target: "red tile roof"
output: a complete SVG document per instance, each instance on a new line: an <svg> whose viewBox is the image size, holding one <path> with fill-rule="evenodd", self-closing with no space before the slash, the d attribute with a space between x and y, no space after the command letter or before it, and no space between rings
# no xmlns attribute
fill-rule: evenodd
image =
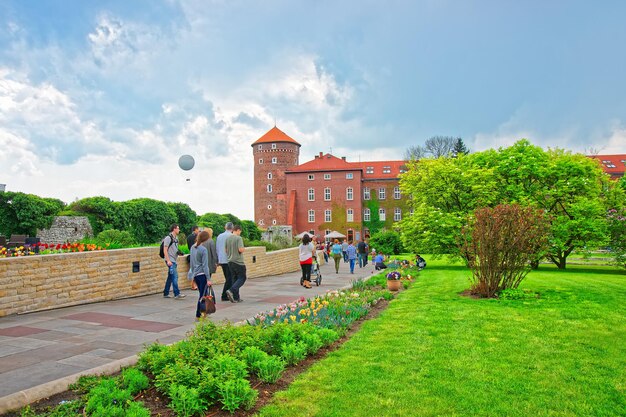
<svg viewBox="0 0 626 417"><path fill-rule="evenodd" d="M624 176L626 165L626 154L619 154L615 155L595 155L587 156L593 159L599 160L605 172L609 174L613 177L619 177Z"/></svg>
<svg viewBox="0 0 626 417"><path fill-rule="evenodd" d="M285 172L299 172L322 171L327 171L350 170L358 169L360 168L342 159L329 154L324 155L321 153L312 160L288 170Z"/></svg>
<svg viewBox="0 0 626 417"><path fill-rule="evenodd" d="M399 174L406 171L406 162L401 160L399 161L374 161L353 163L353 165L359 166L363 171L363 179L370 179L397 178Z"/></svg>
<svg viewBox="0 0 626 417"><path fill-rule="evenodd" d="M363 175L363 179L376 179L397 178L399 174L406 170L405 161L383 161L361 162L346 162L343 158L339 158L330 154L324 154L320 153L315 159L288 170L287 173L306 172L333 171L362 170Z"/></svg>
<svg viewBox="0 0 626 417"><path fill-rule="evenodd" d="M285 142L297 144L298 146L302 146L299 143L290 137L275 126L271 129L260 138L253 143L252 146L262 143L268 143Z"/></svg>

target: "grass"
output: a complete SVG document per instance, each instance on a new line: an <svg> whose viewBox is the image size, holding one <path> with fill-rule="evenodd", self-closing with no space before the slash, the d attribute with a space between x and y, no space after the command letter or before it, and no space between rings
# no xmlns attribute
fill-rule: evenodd
<svg viewBox="0 0 626 417"><path fill-rule="evenodd" d="M259 416L469 416L626 416L626 276L624 272L596 266L570 267L564 272L547 265L530 274L520 287L540 293L540 298L528 300L482 300L463 297L458 294L468 287L469 272L462 266L444 261L429 260L427 269L422 271L416 283L397 298L381 316L368 322L344 345L304 373L260 412Z"/></svg>

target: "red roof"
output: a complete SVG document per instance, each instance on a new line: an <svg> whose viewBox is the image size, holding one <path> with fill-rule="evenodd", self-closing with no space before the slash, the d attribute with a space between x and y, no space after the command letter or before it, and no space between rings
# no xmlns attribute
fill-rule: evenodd
<svg viewBox="0 0 626 417"><path fill-rule="evenodd" d="M306 172L333 171L362 170L363 175L363 179L374 179L397 178L399 174L406 170L405 161L383 161L361 162L347 162L345 159L336 157L330 154L319 153L313 160L292 168L287 171L287 173Z"/></svg>
<svg viewBox="0 0 626 417"><path fill-rule="evenodd" d="M336 157L330 154L324 154L320 153L315 159L287 170L287 172L298 172L321 171L353 170L359 168L341 158Z"/></svg>
<svg viewBox="0 0 626 417"><path fill-rule="evenodd" d="M626 164L626 154L619 154L615 155L592 155L588 157L600 161L601 165L605 172L609 174L613 177L619 177L624 176Z"/></svg>
<svg viewBox="0 0 626 417"><path fill-rule="evenodd" d="M299 143L290 137L275 126L271 129L260 138L255 141L252 145L253 146L257 144L263 143L267 143L286 142L295 144L301 146Z"/></svg>

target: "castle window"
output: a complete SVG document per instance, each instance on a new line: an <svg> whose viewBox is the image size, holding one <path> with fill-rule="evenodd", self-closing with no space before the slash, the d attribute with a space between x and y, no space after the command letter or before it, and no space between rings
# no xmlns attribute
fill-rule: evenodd
<svg viewBox="0 0 626 417"><path fill-rule="evenodd" d="M330 180L331 178L331 174L327 173L328 174L324 174L324 180Z"/></svg>
<svg viewBox="0 0 626 417"><path fill-rule="evenodd" d="M368 222L370 221L370 217L371 213L369 208L365 208L367 209L364 209L363 217L363 221L367 221Z"/></svg>
<svg viewBox="0 0 626 417"><path fill-rule="evenodd" d="M259 221L259 225L264 225L264 220L262 219L260 220Z"/></svg>
<svg viewBox="0 0 626 417"><path fill-rule="evenodd" d="M274 143L271 144L271 149L276 149L277 145Z"/></svg>
<svg viewBox="0 0 626 417"><path fill-rule="evenodd" d="M272 173L268 173L267 176L268 179L272 179Z"/></svg>
<svg viewBox="0 0 626 417"><path fill-rule="evenodd" d="M263 159L261 159L263 158L259 159L259 164L263 164Z"/></svg>
<svg viewBox="0 0 626 417"><path fill-rule="evenodd" d="M373 166L370 166L366 167L366 173L369 174L373 174L374 172L374 168Z"/></svg>
<svg viewBox="0 0 626 417"><path fill-rule="evenodd" d="M363 190L363 199L366 200L370 200L370 188L368 187L364 187Z"/></svg>
<svg viewBox="0 0 626 417"><path fill-rule="evenodd" d="M313 188L309 188L308 191L308 201L315 201L315 190Z"/></svg>
<svg viewBox="0 0 626 417"><path fill-rule="evenodd" d="M401 195L400 188L401 187L397 186L395 187L394 188L394 199L401 199Z"/></svg>
<svg viewBox="0 0 626 417"><path fill-rule="evenodd" d="M350 201L351 200L353 200L353 189L352 187L348 187L346 190L346 199Z"/></svg>
<svg viewBox="0 0 626 417"><path fill-rule="evenodd" d="M386 198L386 189L384 188L380 188L379 191L379 196L378 194L379 200L385 200Z"/></svg>
<svg viewBox="0 0 626 417"><path fill-rule="evenodd" d="M391 173L391 167L389 166L385 166L384 165L382 173L387 174Z"/></svg>
<svg viewBox="0 0 626 417"><path fill-rule="evenodd" d="M277 223L277 222L274 218L272 221L273 226L274 225L278 224Z"/></svg>
<svg viewBox="0 0 626 417"><path fill-rule="evenodd" d="M272 205L270 203L267 207L268 210L271 210L272 209Z"/></svg>
<svg viewBox="0 0 626 417"><path fill-rule="evenodd" d="M262 150L262 146L263 148L262 144L259 144L258 146L258 150Z"/></svg>
<svg viewBox="0 0 626 417"><path fill-rule="evenodd" d="M314 223L315 221L315 211L313 209L309 209L311 210L308 210L308 222L310 223Z"/></svg>
<svg viewBox="0 0 626 417"><path fill-rule="evenodd" d="M353 179L353 173L346 173L346 179Z"/></svg>
<svg viewBox="0 0 626 417"><path fill-rule="evenodd" d="M381 208L380 210L379 208L379 220L382 221L386 221L386 214L385 209Z"/></svg>
<svg viewBox="0 0 626 417"><path fill-rule="evenodd" d="M315 176L314 178L314 174L308 174L308 180L314 180Z"/></svg>
<svg viewBox="0 0 626 417"><path fill-rule="evenodd" d="M347 221L349 222L353 222L354 220L354 213L353 209L349 208L351 209L347 209Z"/></svg>
<svg viewBox="0 0 626 417"><path fill-rule="evenodd" d="M399 208L395 208L394 211L394 221L400 221L402 217L401 213L401 209Z"/></svg>
<svg viewBox="0 0 626 417"><path fill-rule="evenodd" d="M331 215L332 213L330 209L326 209L325 212L325 222L330 222L332 221L332 217Z"/></svg>
<svg viewBox="0 0 626 417"><path fill-rule="evenodd" d="M324 191L324 200L326 201L330 201L331 199L331 188L325 188Z"/></svg>
<svg viewBox="0 0 626 417"><path fill-rule="evenodd" d="M277 157L273 157L271 161L273 163L271 164L276 164L277 162Z"/></svg>
<svg viewBox="0 0 626 417"><path fill-rule="evenodd" d="M272 193L272 186L273 185L269 184L267 186L267 191L268 193Z"/></svg>

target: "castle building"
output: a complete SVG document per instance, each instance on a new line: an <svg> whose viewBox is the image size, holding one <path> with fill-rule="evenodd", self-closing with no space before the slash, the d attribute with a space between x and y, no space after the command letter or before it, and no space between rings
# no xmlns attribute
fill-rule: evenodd
<svg viewBox="0 0 626 417"><path fill-rule="evenodd" d="M275 226L291 226L293 233L307 232L320 238L332 231L337 231L347 236L348 240L356 240L369 237L371 229L390 228L394 222L409 214L407 200L400 192L398 175L406 170L405 161L348 162L345 157L339 158L330 154L319 153L313 160L300 165L298 160L300 144L275 126L252 144L254 160L254 203L255 221L260 228Z"/></svg>

